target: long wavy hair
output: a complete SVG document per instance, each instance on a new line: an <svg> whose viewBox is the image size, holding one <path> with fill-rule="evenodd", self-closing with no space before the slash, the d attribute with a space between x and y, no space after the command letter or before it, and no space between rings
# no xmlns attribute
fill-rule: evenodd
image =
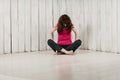
<svg viewBox="0 0 120 80"><path fill-rule="evenodd" d="M58 27L57 32L60 33L65 29L66 29L70 32L71 32L73 25L69 16L65 14L61 16L60 17L58 21L57 26Z"/></svg>

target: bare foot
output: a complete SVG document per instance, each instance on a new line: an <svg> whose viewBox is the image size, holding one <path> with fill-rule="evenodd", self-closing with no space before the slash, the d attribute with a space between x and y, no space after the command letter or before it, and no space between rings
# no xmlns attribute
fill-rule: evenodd
<svg viewBox="0 0 120 80"><path fill-rule="evenodd" d="M56 51L55 55L60 55L61 53L62 52Z"/></svg>
<svg viewBox="0 0 120 80"><path fill-rule="evenodd" d="M73 55L73 50L71 50L66 53L66 54L71 55Z"/></svg>

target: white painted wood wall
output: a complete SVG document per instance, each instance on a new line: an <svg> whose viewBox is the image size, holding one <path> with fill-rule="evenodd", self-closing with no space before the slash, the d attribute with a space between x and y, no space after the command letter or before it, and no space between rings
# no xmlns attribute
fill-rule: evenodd
<svg viewBox="0 0 120 80"><path fill-rule="evenodd" d="M77 29L79 33L79 37L82 41L82 45L81 48L86 49L103 51L112 52L120 52L120 35L119 37L120 31L120 0L0 0L0 54L7 53L24 52L37 51L50 49L47 45L47 39L49 38L49 34L50 30L57 22L60 15L64 14L68 14L71 18L74 25ZM56 38L55 39L57 42L57 33L55 33Z"/></svg>

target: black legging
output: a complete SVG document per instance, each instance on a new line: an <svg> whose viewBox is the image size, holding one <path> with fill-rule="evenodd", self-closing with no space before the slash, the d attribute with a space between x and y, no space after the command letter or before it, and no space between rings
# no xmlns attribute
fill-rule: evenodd
<svg viewBox="0 0 120 80"><path fill-rule="evenodd" d="M60 45L56 43L51 39L48 40L48 45L56 52L57 51L61 51L62 47L63 48L69 51L72 50L73 50L73 53L81 44L82 43L80 39L79 39L75 41L70 45Z"/></svg>

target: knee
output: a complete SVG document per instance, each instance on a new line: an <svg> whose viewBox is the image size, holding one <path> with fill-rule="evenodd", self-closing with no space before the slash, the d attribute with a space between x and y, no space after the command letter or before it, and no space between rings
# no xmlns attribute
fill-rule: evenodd
<svg viewBox="0 0 120 80"><path fill-rule="evenodd" d="M76 39L77 44L79 44L79 46L80 46L82 42L79 38L77 41Z"/></svg>
<svg viewBox="0 0 120 80"><path fill-rule="evenodd" d="M48 39L47 44L48 42L48 46L52 41L52 39Z"/></svg>

